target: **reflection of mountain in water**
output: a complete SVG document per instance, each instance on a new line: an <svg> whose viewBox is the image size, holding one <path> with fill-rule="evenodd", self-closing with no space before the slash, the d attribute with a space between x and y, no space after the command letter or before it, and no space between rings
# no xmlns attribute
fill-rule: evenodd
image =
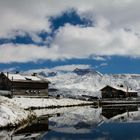
<svg viewBox="0 0 140 140"><path fill-rule="evenodd" d="M85 129L96 128L97 127L99 123L94 123L82 122L78 122L75 126L74 124L74 128L79 129Z"/></svg>
<svg viewBox="0 0 140 140"><path fill-rule="evenodd" d="M55 127L54 125L52 126L53 125L48 126L52 129L54 128L58 128L62 127L66 129L62 129L64 130L62 131L67 131L68 134L69 133L74 133L78 132L79 133L83 133L83 129L85 131L91 128L96 128L101 121L102 121L101 114L101 108L91 108L90 106L86 106L86 107L73 108L73 110L69 110L69 112L65 112L64 114L59 116L60 117L53 117L49 119L49 123L54 122L55 122ZM66 128L69 128L70 127L75 131L71 132L73 131L68 132L67 130L69 130ZM54 130L57 131L61 131L60 129Z"/></svg>
<svg viewBox="0 0 140 140"><path fill-rule="evenodd" d="M108 119L109 119L120 114L122 114L126 112L128 113L134 111L138 111L138 107L136 106L129 105L127 106L103 106L102 109L102 115Z"/></svg>

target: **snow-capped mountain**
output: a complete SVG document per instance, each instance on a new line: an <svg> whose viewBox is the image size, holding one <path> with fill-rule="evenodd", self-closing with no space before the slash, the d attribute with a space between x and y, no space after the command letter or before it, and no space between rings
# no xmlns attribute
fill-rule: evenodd
<svg viewBox="0 0 140 140"><path fill-rule="evenodd" d="M48 69L32 70L28 71L28 73L32 73L34 72L38 73L38 75L47 77L50 81L51 82L50 87L52 89L57 89L57 92L56 92L52 94L57 94L65 96L76 96L74 97L86 95L93 96L100 96L100 89L107 85L123 85L127 88L128 87L132 89L140 91L140 74L102 74L91 67L92 66L86 65L66 65L64 66L59 66L54 68Z"/></svg>
<svg viewBox="0 0 140 140"><path fill-rule="evenodd" d="M74 72L72 73L77 73L78 75L78 72L80 76L80 74L83 75L89 73L96 73L96 71L90 68L92 67L88 65L66 65L64 66L58 66L53 68L47 69L49 68L42 69L38 69L30 70L27 72L25 73L32 74L34 71L34 73L38 73L40 75L47 77L56 76L60 74L64 74Z"/></svg>

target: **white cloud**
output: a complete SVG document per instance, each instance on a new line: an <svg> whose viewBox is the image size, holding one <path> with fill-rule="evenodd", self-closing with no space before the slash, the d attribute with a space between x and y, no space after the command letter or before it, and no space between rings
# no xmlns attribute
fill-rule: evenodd
<svg viewBox="0 0 140 140"><path fill-rule="evenodd" d="M39 32L42 30L48 31L50 30L49 25L50 25L48 19L50 16L55 16L66 10L72 8L76 9L78 13L82 16L88 16L94 20L95 22L95 18L102 17L105 19L109 20L112 24L110 26L115 28L119 27L128 26L132 27L135 30L140 30L140 26L139 21L140 23L139 14L140 10L139 9L140 1L136 0L108 0L104 1L100 0L73 0L69 1L65 0L60 0L59 2L56 0L23 0L25 1L19 0L1 0L0 3L0 17L1 21L0 25L0 37L4 37L10 36L10 38L13 34L13 31L18 30L22 30L26 32Z"/></svg>
<svg viewBox="0 0 140 140"><path fill-rule="evenodd" d="M23 45L15 44L5 44L0 46L0 63L4 63L19 62L27 62L31 61L35 62L39 60L47 60L45 59L55 60L60 58L58 54L57 53L57 48L55 48L55 46L52 48L36 46L37 45L29 45L21 44Z"/></svg>
<svg viewBox="0 0 140 140"><path fill-rule="evenodd" d="M46 11L43 12L42 10L46 8L42 5L46 3L39 2L41 3L36 2L38 1L28 0L30 1L24 0L26 1L18 0L4 0L0 1L0 17L1 21L0 26L0 37L13 37L18 29L19 30L26 32L30 32L34 33L35 32L39 32L43 30L48 31L49 31L49 23L46 17ZM43 6L44 8L42 9Z"/></svg>
<svg viewBox="0 0 140 140"><path fill-rule="evenodd" d="M101 63L100 66L101 67L107 66L109 64L105 63Z"/></svg>
<svg viewBox="0 0 140 140"><path fill-rule="evenodd" d="M53 68L52 69L52 70L57 71L72 71L76 69L76 68L83 69L88 69L92 67L90 65L78 64L70 64L72 65L67 65L57 66Z"/></svg>
<svg viewBox="0 0 140 140"><path fill-rule="evenodd" d="M106 62L102 63L98 65L95 66L96 69L99 68L108 66L108 63L104 63Z"/></svg>
<svg viewBox="0 0 140 140"><path fill-rule="evenodd" d="M58 30L54 39L55 40L50 39L52 43L50 48L46 47L42 47L33 45L28 45L8 44L0 45L0 63L19 62L36 61L40 59L46 59L55 60L62 59L81 58L85 58L90 57L94 59L104 58L100 56L120 55L125 56L140 57L140 45L139 36L135 35L135 33L139 34L140 30L140 20L139 16L140 10L139 8L140 4L140 0L108 0L104 1L100 0L73 0L69 1L65 0L60 0L59 2L56 0L11 0L1 0L0 3L0 38L5 37L14 38L16 34L24 35L25 32L30 34L30 35L35 42L42 42L41 38L36 34L42 31L46 31L50 32L50 24L48 20L50 16L56 16L66 10L73 8L77 10L78 14L82 17L87 17L92 20L95 27L87 27L73 26L68 24ZM133 31L128 32L123 28L128 28Z"/></svg>
<svg viewBox="0 0 140 140"><path fill-rule="evenodd" d="M92 56L91 58L98 61L106 61L106 59L109 59L101 56Z"/></svg>
<svg viewBox="0 0 140 140"><path fill-rule="evenodd" d="M133 33L125 31L124 29L116 30L107 30L107 27L103 28L99 26L95 27L85 27L85 28L78 26L74 26L67 24L67 25L59 29L56 35L56 37L53 43L50 47L32 45L16 44L8 44L0 45L0 62L2 63L19 62L24 62L33 61L35 62L39 60L44 60L48 59L51 60L55 60L62 59L60 60L75 58L90 58L103 61L105 58L101 56L106 56L117 55L137 57L140 56L140 47L139 49L140 44L139 37Z"/></svg>
<svg viewBox="0 0 140 140"><path fill-rule="evenodd" d="M62 54L63 57L68 58L85 58L93 55L97 56L108 55L106 56L112 55L116 55L135 56L140 56L140 47L139 49L140 44L139 37L133 33L125 31L124 29L117 29L109 30L105 27L106 28L99 27L101 26L93 27L88 27L84 28L79 26L66 25L66 26L61 28L58 32L55 39L54 43L58 45L59 49L59 50Z"/></svg>

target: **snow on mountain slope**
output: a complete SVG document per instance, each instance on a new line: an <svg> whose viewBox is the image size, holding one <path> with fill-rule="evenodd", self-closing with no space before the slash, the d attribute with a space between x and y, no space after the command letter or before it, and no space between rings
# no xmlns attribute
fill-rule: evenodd
<svg viewBox="0 0 140 140"><path fill-rule="evenodd" d="M91 91L98 91L102 86L101 87L100 82L102 78L102 77L98 75L87 74L82 76L80 75L78 75L74 73L66 73L68 74L63 74L53 77L49 78L49 80L53 83L55 83L55 87L58 88L76 89L79 89Z"/></svg>
<svg viewBox="0 0 140 140"><path fill-rule="evenodd" d="M63 66L57 66L53 68L47 69L49 68L39 69L35 69L27 71L24 73L32 74L33 73L37 73L43 76L51 76L49 75L53 73L55 77L57 74L62 74L66 73L71 72L78 68L79 69L91 69L91 66L89 65L65 65Z"/></svg>
<svg viewBox="0 0 140 140"><path fill-rule="evenodd" d="M121 85L121 84L125 86L127 91L127 86L135 90L139 90L140 86L140 78L136 79L131 77L131 75L126 75L122 77L121 76L117 77L113 75L105 75L101 76L99 75L89 74L81 76L71 73L68 74L64 74L53 77L50 78L50 81L55 84L53 86L58 89L66 89L73 90L73 92L76 88L78 90L82 90L81 93L82 91L81 95L82 94L90 95L88 94L92 92L92 96L96 96L98 95L94 93L99 93L100 89L107 85ZM82 92L83 91L85 92Z"/></svg>
<svg viewBox="0 0 140 140"><path fill-rule="evenodd" d="M57 89L58 89L57 94L66 95L72 95L76 96L81 95L100 96L100 89L107 85L124 85L124 88L125 86L127 90L127 87L131 88L140 92L140 74L104 74L104 75L92 68L91 66L87 65L67 65L63 66L60 66L49 69L44 69L27 71L30 73L36 72L40 75L45 76L51 81L50 88ZM48 75L51 74L50 76Z"/></svg>

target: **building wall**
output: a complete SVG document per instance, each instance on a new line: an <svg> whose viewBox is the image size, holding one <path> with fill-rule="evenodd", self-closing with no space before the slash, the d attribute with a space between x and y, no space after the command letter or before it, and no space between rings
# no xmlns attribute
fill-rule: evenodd
<svg viewBox="0 0 140 140"><path fill-rule="evenodd" d="M102 98L125 98L126 94L125 96L125 92L111 88L107 88L103 90L102 91Z"/></svg>
<svg viewBox="0 0 140 140"><path fill-rule="evenodd" d="M24 90L32 89L48 89L48 83L46 82L36 82L32 81L34 82L30 81L29 82L27 81L28 82L20 81L14 81L13 84L13 89L26 89Z"/></svg>
<svg viewBox="0 0 140 140"><path fill-rule="evenodd" d="M11 90L11 82L2 74L0 74L0 89L3 90Z"/></svg>
<svg viewBox="0 0 140 140"><path fill-rule="evenodd" d="M13 81L13 82L8 79L5 75L1 74L0 75L0 90L7 90L12 91L10 92L14 95L28 95L32 96L37 95L35 96L40 96L44 95L44 96L48 95L48 83L46 82L40 81L42 82L34 81Z"/></svg>
<svg viewBox="0 0 140 140"><path fill-rule="evenodd" d="M102 96L102 98L120 98L133 97L137 97L137 93L135 92L131 92L127 93L123 91L115 89L110 87L108 87L104 88L101 92Z"/></svg>
<svg viewBox="0 0 140 140"><path fill-rule="evenodd" d="M19 95L32 96L47 96L48 94L48 89L43 89L29 90L15 89L13 91L13 95Z"/></svg>
<svg viewBox="0 0 140 140"><path fill-rule="evenodd" d="M14 82L13 85L13 94L16 95L23 95L36 96L40 96L44 95L44 96L48 95L48 83L42 83L32 82L34 83L30 82L29 83L27 82Z"/></svg>
<svg viewBox="0 0 140 140"><path fill-rule="evenodd" d="M128 95L130 97L138 97L138 96L137 92L129 92Z"/></svg>

